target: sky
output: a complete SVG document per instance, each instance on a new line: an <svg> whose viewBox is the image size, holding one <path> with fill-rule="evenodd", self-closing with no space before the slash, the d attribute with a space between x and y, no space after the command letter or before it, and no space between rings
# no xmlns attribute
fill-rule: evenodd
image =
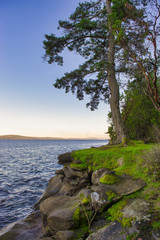
<svg viewBox="0 0 160 240"><path fill-rule="evenodd" d="M82 62L82 58L75 53L64 52L64 64L62 67L55 64L49 64L43 60L44 51L43 47L44 35L53 33L58 35L61 33L57 30L58 20L64 20L68 18L81 0L17 0L0 0L0 90L0 135L14 134L19 135L42 137L82 138L98 138L105 139L107 128L107 114L110 107L106 104L100 102L99 109L92 112L89 108L86 108L87 98L83 101L79 101L72 93L66 94L64 90L60 90L53 87L53 84L56 79L62 77L64 73L73 70Z"/></svg>

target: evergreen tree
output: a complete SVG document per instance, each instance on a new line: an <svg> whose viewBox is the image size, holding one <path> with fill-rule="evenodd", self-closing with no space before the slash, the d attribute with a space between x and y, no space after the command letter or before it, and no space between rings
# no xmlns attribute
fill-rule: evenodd
<svg viewBox="0 0 160 240"><path fill-rule="evenodd" d="M97 2L91 1L87 1L79 4L74 13L70 16L68 20L63 21L59 21L59 29L63 30L63 37L57 37L53 34L49 35L45 35L46 40L44 41L45 57L50 64L56 61L59 65L63 65L63 58L61 55L62 51L66 48L70 51L74 51L80 54L86 61L76 69L68 73L65 73L62 78L56 80L54 86L59 89L64 88L66 93L70 91L75 94L79 100L83 99L85 94L90 95L90 101L87 105L93 110L97 108L100 101L110 102L110 104L112 115L112 119L115 129L117 138L117 142L123 142L125 136L120 114L119 103L119 87L117 74L120 72L126 72L127 58L123 49L127 31L134 21L136 19L140 21L143 16L143 11L137 10L136 6L137 2L140 4L140 1L133 1L131 5L127 0L98 0ZM143 50L143 27L140 35L136 28L128 38L132 40L132 35L136 35L139 49ZM134 9L134 14L130 12Z"/></svg>
<svg viewBox="0 0 160 240"><path fill-rule="evenodd" d="M125 129L129 138L132 139L142 140L149 141L154 141L156 138L156 134L158 137L160 126L160 113L156 110L151 101L146 95L144 90L145 88L145 84L139 76L133 81L128 83L127 89L125 90L125 94L122 100L123 101L122 108L122 120L125 127ZM159 130L156 132L154 132L154 129Z"/></svg>
<svg viewBox="0 0 160 240"><path fill-rule="evenodd" d="M44 47L46 52L45 57L49 63L57 62L59 65L63 65L63 57L59 54L66 48L70 51L74 51L80 54L86 61L76 69L69 73L65 73L63 77L59 79L57 79L54 85L57 88L61 88L65 89L66 93L70 91L75 94L80 101L84 98L84 94L90 95L90 101L87 105L93 110L97 108L99 103L101 100L106 102L109 100L110 102L113 119L119 142L123 141L124 133L121 122L119 107L119 88L115 74L115 47L114 36L112 32L112 22L108 17L112 12L111 1L107 0L105 5L102 4L103 1L99 0L98 2L88 1L79 4L75 11L69 18L69 20L63 21L59 21L59 29L63 29L63 37L57 37L53 34L49 35L45 35Z"/></svg>

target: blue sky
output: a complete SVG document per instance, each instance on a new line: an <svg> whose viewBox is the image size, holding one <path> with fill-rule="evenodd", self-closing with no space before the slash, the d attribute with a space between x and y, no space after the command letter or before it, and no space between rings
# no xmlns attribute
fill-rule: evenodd
<svg viewBox="0 0 160 240"><path fill-rule="evenodd" d="M80 64L83 60L76 54L71 53L64 51L64 66L60 67L55 64L50 65L43 60L44 51L43 46L44 34L48 34L53 33L60 34L57 28L59 20L67 19L69 15L73 12L79 1L73 0L13 0L0 0L0 87L1 91L0 96L0 107L1 111L0 124L0 135L9 134L15 134L31 136L42 136L72 138L78 138L92 137L105 138L107 129L107 113L109 110L109 106L103 103L100 104L99 109L93 112L86 108L86 100L82 101L78 101L71 93L67 94L62 90L55 89L52 85L56 78L63 76L63 73L72 70Z"/></svg>

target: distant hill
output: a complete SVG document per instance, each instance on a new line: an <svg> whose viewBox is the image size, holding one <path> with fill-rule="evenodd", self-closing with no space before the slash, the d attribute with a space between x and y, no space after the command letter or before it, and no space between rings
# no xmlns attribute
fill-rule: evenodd
<svg viewBox="0 0 160 240"><path fill-rule="evenodd" d="M0 140L62 140L65 138L59 138L45 137L31 137L27 136L15 135L1 135L0 138Z"/></svg>

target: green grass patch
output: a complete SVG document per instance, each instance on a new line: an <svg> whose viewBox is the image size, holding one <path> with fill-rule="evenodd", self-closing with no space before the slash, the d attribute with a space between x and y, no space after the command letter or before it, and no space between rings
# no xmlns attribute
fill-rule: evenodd
<svg viewBox="0 0 160 240"><path fill-rule="evenodd" d="M160 187L160 181L156 179L155 175L155 171L151 171L152 166L154 163L154 159L149 160L149 156L157 156L158 152L153 149L158 148L159 144L145 144L141 141L130 141L127 147L120 145L116 145L114 146L108 145L97 148L86 149L73 152L72 155L75 160L71 165L71 167L75 167L81 169L87 169L92 172L101 168L106 168L115 172L116 175L120 176L124 174L130 175L135 179L140 179L146 182L147 185L142 191L129 196L127 197L132 198L141 197L149 201L154 207L153 211L156 211L157 214L160 214L159 204L157 200ZM116 181L114 179L109 181L108 177L105 177L100 181L105 184L112 184ZM123 160L120 165L118 160L122 158ZM152 153L153 150L153 154L146 155L147 152ZM159 174L159 170L157 170L156 176ZM155 167L157 169L159 168L156 165ZM148 157L145 162L146 156ZM112 201L112 195L110 199Z"/></svg>
<svg viewBox="0 0 160 240"><path fill-rule="evenodd" d="M112 191L107 191L106 194L108 198L108 202L109 200L110 202L115 198L117 197L117 194Z"/></svg>
<svg viewBox="0 0 160 240"><path fill-rule="evenodd" d="M104 176L100 178L100 183L105 184L111 185L119 181L118 177L114 175L104 175Z"/></svg>
<svg viewBox="0 0 160 240"><path fill-rule="evenodd" d="M107 168L111 170L115 170L117 175L121 175L125 173L134 176L139 176L140 172L137 168L137 163L135 160L140 156L142 152L150 149L153 145L151 144L144 144L143 142L133 141L131 146L131 142L127 147L122 147L121 145L117 145L113 146L108 145L97 148L95 148L80 150L73 152L72 155L75 160L76 161L71 163L71 167L75 167L81 169L87 169L91 171L93 171L97 170L101 168ZM123 166L119 166L118 161L118 159L122 158L123 156L124 162Z"/></svg>

